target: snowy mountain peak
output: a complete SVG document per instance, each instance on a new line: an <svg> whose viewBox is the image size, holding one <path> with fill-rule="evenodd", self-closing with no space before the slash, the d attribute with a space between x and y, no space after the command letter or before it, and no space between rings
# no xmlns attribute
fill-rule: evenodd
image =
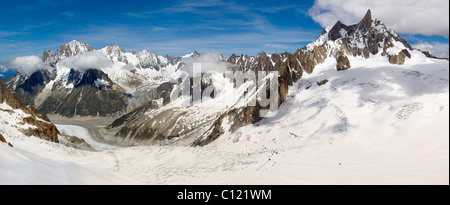
<svg viewBox="0 0 450 205"><path fill-rule="evenodd" d="M103 48L99 50L106 55L113 56L118 56L124 53L125 53L125 49L121 46L117 45L108 45Z"/></svg>
<svg viewBox="0 0 450 205"><path fill-rule="evenodd" d="M75 40L72 41L66 44L61 45L61 46L56 52L53 57L56 62L58 62L63 59L69 57L88 52L93 51L93 49L91 45L87 43L79 42ZM45 58L44 61L46 60Z"/></svg>
<svg viewBox="0 0 450 205"><path fill-rule="evenodd" d="M100 48L100 53L101 51L104 55L112 60L116 60L121 62L128 63L127 59L125 55L125 50L122 46L116 45L108 45L101 49Z"/></svg>
<svg viewBox="0 0 450 205"><path fill-rule="evenodd" d="M134 65L139 68L145 68L143 69L150 68L158 71L162 68L168 65L168 59L164 57L148 51L146 50L142 50L135 54L135 55L139 62L137 65Z"/></svg>
<svg viewBox="0 0 450 205"><path fill-rule="evenodd" d="M357 38L371 34L374 30L380 33L387 32L388 29L380 22L382 21L376 21L377 23L376 24L381 26L376 27L373 23L373 22L370 9L369 9L362 20L358 23L353 25L348 26L339 21L328 31L324 30L321 35L325 34L327 32L328 34L328 40L332 40L332 41L336 40L340 38Z"/></svg>
<svg viewBox="0 0 450 205"><path fill-rule="evenodd" d="M182 58L196 58L200 57L200 54L196 51L192 52L192 53L182 56Z"/></svg>

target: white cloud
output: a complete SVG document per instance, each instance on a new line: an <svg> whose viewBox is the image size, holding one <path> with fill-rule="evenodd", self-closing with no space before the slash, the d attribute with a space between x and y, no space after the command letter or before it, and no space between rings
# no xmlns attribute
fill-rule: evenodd
<svg viewBox="0 0 450 205"><path fill-rule="evenodd" d="M109 67L113 65L112 61L106 57L106 56L99 52L90 52L78 55L63 59L57 64L60 66L71 68L72 68L81 72L83 72L89 69L100 69Z"/></svg>
<svg viewBox="0 0 450 205"><path fill-rule="evenodd" d="M0 30L0 38L8 37L10 36L14 36L19 34L23 34L19 32L16 32L6 31Z"/></svg>
<svg viewBox="0 0 450 205"><path fill-rule="evenodd" d="M6 72L8 70L6 66L2 65L0 65L0 72Z"/></svg>
<svg viewBox="0 0 450 205"><path fill-rule="evenodd" d="M186 72L190 75L192 75L193 67L194 63L200 63L201 65L201 71L202 73L207 72L222 72L227 71L229 67L233 66L232 64L225 61L221 61L221 57L219 53L214 51L212 51L199 56L201 57L193 58L189 57L185 58L183 58L184 66L181 67L180 70Z"/></svg>
<svg viewBox="0 0 450 205"><path fill-rule="evenodd" d="M429 0L425 1L421 0L399 0L395 1L387 0L379 0L375 1L369 0L316 0L314 6L307 11L313 19L324 27L331 27L339 20L345 24L349 25L357 23L362 19L367 9L371 9L372 17L380 20L385 23L388 27L393 29L400 33L432 35L440 35L445 37L449 37L449 1L441 0Z"/></svg>
<svg viewBox="0 0 450 205"><path fill-rule="evenodd" d="M448 58L449 56L449 44L436 42L429 43L427 42L419 42L418 44L412 45L415 48L419 49L423 51L428 51L433 55L437 57L444 58Z"/></svg>
<svg viewBox="0 0 450 205"><path fill-rule="evenodd" d="M40 57L32 55L33 56L27 56L17 57L9 63L8 67L18 69L16 70L22 74L30 74L38 70L43 69L49 69L50 67L48 64L44 63Z"/></svg>

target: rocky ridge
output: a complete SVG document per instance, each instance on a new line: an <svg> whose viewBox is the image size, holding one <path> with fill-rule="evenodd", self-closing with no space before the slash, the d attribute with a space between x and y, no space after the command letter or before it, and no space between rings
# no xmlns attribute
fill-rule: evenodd
<svg viewBox="0 0 450 205"><path fill-rule="evenodd" d="M72 41L59 49L54 55L44 51L43 60L50 63L58 71L58 59L86 52L100 52L113 62L114 68L126 68L127 71L91 69L81 72L72 69L57 80L54 73L48 72L49 80L43 77L40 83L34 83L36 92L26 92L32 96L44 87L52 83L51 93L38 108L39 111L53 112L68 116L80 115L103 116L126 113L110 126L117 137L125 140L136 139L153 143L180 141L186 135L196 139L185 140L184 144L197 145L206 145L226 131L233 131L244 125L261 121L260 110L266 110L267 106L230 106L220 108L203 115L205 120L199 120L195 108L180 109L176 107L168 107L168 97L180 84L167 83L172 74L186 65L186 58L200 58L200 53L194 52L183 57L162 56L143 50L136 52L127 53L123 47L116 45L110 45L98 50L91 49L88 45ZM221 62L228 62L229 70L255 73L276 71L279 76L273 76L269 79L254 79L254 84L258 82L269 85L272 79L276 79L278 90L277 100L279 106L286 100L289 87L304 75L312 73L317 65L329 58L335 59L338 72L352 68L352 59L357 58L367 59L379 55L389 63L401 65L413 57L411 53L417 51L394 31L386 27L381 21L373 18L369 9L363 19L355 25L346 25L338 21L333 27L324 29L317 39L294 53L268 54L261 52L256 56L234 55L226 58L221 55L217 58ZM19 75L7 81L8 86L14 88L34 86L21 86L30 78ZM268 91L256 86L242 94L242 98L237 100L235 104L245 100L249 96ZM211 83L201 84L201 91L207 88ZM109 108L104 111L95 105L100 105ZM422 52L425 56L430 57L426 52ZM234 85L233 89L242 89ZM92 102L80 107L85 102ZM100 93L111 90L104 95ZM22 89L28 91L34 89Z"/></svg>
<svg viewBox="0 0 450 205"><path fill-rule="evenodd" d="M22 106L19 97L11 90L6 87L0 79L0 104L4 103L12 108L12 110L6 109L2 109L3 112L13 115L19 110L24 113L23 117L19 123L19 125L27 125L28 128L24 129L18 126L18 130L24 134L28 136L33 136L53 142L58 142L58 137L59 131L53 123L51 123L45 113L39 115L37 111L34 107L30 106Z"/></svg>

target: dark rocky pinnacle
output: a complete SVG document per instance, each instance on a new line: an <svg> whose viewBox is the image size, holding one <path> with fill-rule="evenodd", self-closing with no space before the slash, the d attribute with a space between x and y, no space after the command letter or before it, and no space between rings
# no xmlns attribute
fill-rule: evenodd
<svg viewBox="0 0 450 205"><path fill-rule="evenodd" d="M369 8L364 17L359 23L360 26L369 27L370 27L372 23L371 11Z"/></svg>

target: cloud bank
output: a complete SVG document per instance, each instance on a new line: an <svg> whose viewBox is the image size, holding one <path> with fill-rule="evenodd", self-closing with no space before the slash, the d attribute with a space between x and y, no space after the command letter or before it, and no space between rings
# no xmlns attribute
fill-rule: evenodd
<svg viewBox="0 0 450 205"><path fill-rule="evenodd" d="M181 67L180 70L186 72L190 75L192 75L193 69L193 64L196 63L200 63L201 65L201 71L202 73L207 72L224 72L228 70L228 68L233 66L234 65L225 61L222 61L222 57L219 52L212 51L207 53L206 53L196 58L186 57L188 58L183 58L184 66Z"/></svg>
<svg viewBox="0 0 450 205"><path fill-rule="evenodd" d="M38 70L43 69L49 69L50 67L48 64L44 63L40 57L33 55L31 56L27 56L17 57L8 64L8 67L13 68L15 69L22 74L30 74Z"/></svg>
<svg viewBox="0 0 450 205"><path fill-rule="evenodd" d="M367 9L371 9L373 18L379 19L389 27L400 33L431 35L437 35L449 37L449 1L437 0L399 0L395 1L387 0L379 0L375 1L369 0L316 0L312 8L309 9L308 14L318 23L324 27L331 27L339 20L346 24L351 24L358 23L364 15Z"/></svg>
<svg viewBox="0 0 450 205"><path fill-rule="evenodd" d="M101 53L97 52L93 51L95 52L90 52L82 54L81 54L67 58L64 59L59 62L58 65L64 67L72 68L81 72L84 72L89 69L100 69L109 67L113 65L113 62Z"/></svg>
<svg viewBox="0 0 450 205"><path fill-rule="evenodd" d="M413 45L412 46L419 49L423 51L428 51L433 55L440 58L448 58L449 56L449 44L442 43L436 42L429 43L427 42L423 42Z"/></svg>

